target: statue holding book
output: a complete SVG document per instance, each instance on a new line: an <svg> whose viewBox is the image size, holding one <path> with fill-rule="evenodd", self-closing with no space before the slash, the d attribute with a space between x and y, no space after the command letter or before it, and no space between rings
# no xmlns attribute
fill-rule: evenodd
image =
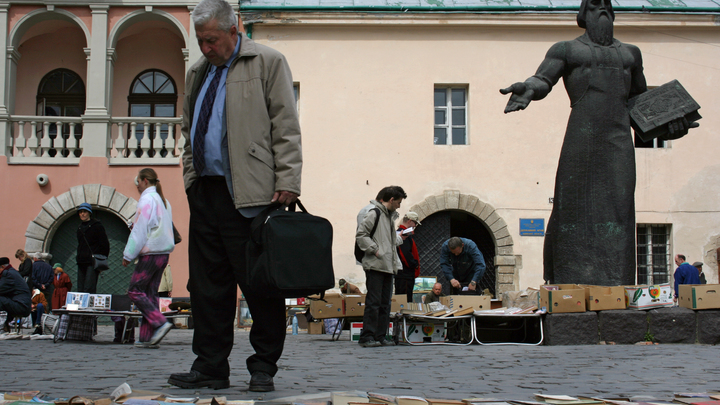
<svg viewBox="0 0 720 405"><path fill-rule="evenodd" d="M552 212L547 227L544 250L544 278L551 283L578 283L600 285L635 284L635 218L634 195L636 179L635 157L628 100L647 91L640 49L613 39L614 14L610 0L582 0L577 19L578 26L586 29L585 34L573 40L558 42L550 48L534 76L501 90L502 94L512 93L504 113L525 109L531 101L543 99L562 76L573 109L568 123L557 170ZM685 135L699 116L690 114L672 118L656 136L666 139L676 139Z"/></svg>

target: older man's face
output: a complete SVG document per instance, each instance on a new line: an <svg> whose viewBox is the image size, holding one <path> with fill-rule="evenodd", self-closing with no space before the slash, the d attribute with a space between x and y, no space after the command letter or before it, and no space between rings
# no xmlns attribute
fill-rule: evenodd
<svg viewBox="0 0 720 405"><path fill-rule="evenodd" d="M225 31L218 29L218 24L216 20L211 20L203 26L196 26L196 37L200 48L204 56L215 66L220 66L226 63L233 54L238 38L238 30L236 26L231 27L230 31Z"/></svg>
<svg viewBox="0 0 720 405"><path fill-rule="evenodd" d="M433 287L432 292L437 296L439 296L442 292L442 285L438 283L436 283Z"/></svg>

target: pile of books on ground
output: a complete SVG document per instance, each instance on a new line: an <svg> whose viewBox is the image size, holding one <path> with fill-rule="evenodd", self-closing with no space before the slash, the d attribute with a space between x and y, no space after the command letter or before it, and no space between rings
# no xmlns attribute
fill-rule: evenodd
<svg viewBox="0 0 720 405"><path fill-rule="evenodd" d="M184 404L207 405L720 405L720 392L692 393L676 393L672 399L660 399L652 397L641 396L622 398L610 398L602 396L579 396L536 394L534 400L519 400L483 397L462 399L437 399L406 395L394 396L390 394L356 391L329 392L266 400L230 400L224 397L174 397L151 391L132 390L128 384L124 383L107 396L81 395L71 398L51 398L36 391L0 393L0 405L38 405L43 403L61 405L109 405L113 404L132 405L173 405Z"/></svg>

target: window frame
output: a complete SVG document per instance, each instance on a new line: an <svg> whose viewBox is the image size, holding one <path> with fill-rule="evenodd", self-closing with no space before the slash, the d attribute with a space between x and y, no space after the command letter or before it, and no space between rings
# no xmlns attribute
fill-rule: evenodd
<svg viewBox="0 0 720 405"><path fill-rule="evenodd" d="M177 117L178 86L172 76L163 70L152 68L142 71L134 77L130 84L127 100L128 100L128 117L149 118L156 117L156 107L159 105L171 105L173 110L169 117ZM155 93L153 88L150 93L134 93L133 90L137 82L143 83L141 78L148 73L158 73L167 78L166 82L169 81L173 88L173 93ZM158 141L162 143L161 155L164 157L168 152L164 145L169 132L167 124L162 124L160 131L160 140L154 139L155 128L155 124L151 124L149 130L151 145L148 151L149 156L153 158L154 150L154 142ZM143 152L141 145L141 140L144 135L142 122L136 125L136 134L137 148L128 148L127 153L134 153L139 157ZM150 116L145 116L133 115L133 105L150 105ZM128 124L126 138L129 143L132 135L132 126ZM156 87L154 81L152 87ZM155 80L155 76L153 76L153 81Z"/></svg>
<svg viewBox="0 0 720 405"><path fill-rule="evenodd" d="M462 145L469 145L469 124L468 120L469 92L469 85L465 84L436 84L433 89L433 145L455 146ZM463 105L459 106L454 105L452 101L453 90L462 90L464 93L464 101ZM453 129L460 129L461 127L464 131L464 138L463 143L453 143ZM445 89L445 105L441 106L435 105L435 95L437 91ZM464 124L453 124L453 111L464 110L463 119ZM438 138L434 135L438 129L445 129L445 143L438 143ZM439 111L445 112L445 122L441 124L436 123L436 116Z"/></svg>
<svg viewBox="0 0 720 405"><path fill-rule="evenodd" d="M672 255L671 236L672 228L671 224L644 224L638 223L636 226L636 284L649 285L671 283L672 279ZM664 236L664 242L655 242L654 236ZM641 235L641 231L647 243L640 244ZM660 256L663 256L664 263L655 263ZM658 230L662 228L664 232L653 232L653 228ZM660 267L663 268L665 274L656 270ZM644 268L644 277L641 277L641 268ZM664 252L657 252L658 248L664 248ZM641 256L646 257L648 260L641 260ZM656 280L657 275L660 278L665 280Z"/></svg>

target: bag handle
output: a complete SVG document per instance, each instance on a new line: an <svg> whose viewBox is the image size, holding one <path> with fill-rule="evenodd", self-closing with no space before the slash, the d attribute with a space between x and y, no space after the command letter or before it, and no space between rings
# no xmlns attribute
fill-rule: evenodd
<svg viewBox="0 0 720 405"><path fill-rule="evenodd" d="M271 213L278 210L284 210L287 208L287 212L296 212L296 207L299 207L302 212L307 214L307 211L298 198L296 201L286 206L283 204L278 202L270 204L257 215L253 220L251 224L251 239L255 244L260 245L261 243L260 238L260 234L264 225L267 221Z"/></svg>

